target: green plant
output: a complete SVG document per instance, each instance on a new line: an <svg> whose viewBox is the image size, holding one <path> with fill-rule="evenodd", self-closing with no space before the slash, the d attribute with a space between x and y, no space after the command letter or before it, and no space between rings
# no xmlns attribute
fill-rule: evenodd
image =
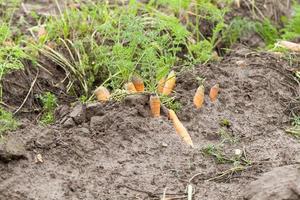
<svg viewBox="0 0 300 200"><path fill-rule="evenodd" d="M112 89L117 89L135 73L140 74L145 82L146 86L150 91L154 91L157 80L166 75L171 67L176 65L178 61L177 54L182 51L182 46L186 46L189 33L176 17L166 15L160 12L148 13L147 9L143 7L136 8L137 3L131 3L127 10L117 7L109 7L105 4L83 5L80 10L74 9L69 9L62 13L59 18L50 18L46 24L49 41L56 41L65 51L59 51L53 48L45 47L41 49L41 53L60 66L63 67L69 76L69 91L73 90L79 97L82 93L86 96L90 95L92 89L99 83L109 85Z"/></svg>
<svg viewBox="0 0 300 200"><path fill-rule="evenodd" d="M218 132L218 135L220 135L222 139L222 140L221 144L222 143L228 142L232 144L236 143L238 140L239 139L229 134L227 130L223 128L220 128Z"/></svg>
<svg viewBox="0 0 300 200"><path fill-rule="evenodd" d="M295 137L295 138L300 139L300 116L294 116L292 119L292 127L291 127L287 129L286 128L286 132L290 134Z"/></svg>
<svg viewBox="0 0 300 200"><path fill-rule="evenodd" d="M207 155L214 157L218 163L226 163L231 162L230 158L229 158L224 154L223 153L220 147L216 145L210 144L208 145L202 149L202 152Z"/></svg>
<svg viewBox="0 0 300 200"><path fill-rule="evenodd" d="M293 6L293 13L291 19L285 21L286 25L285 26L282 30L283 33L282 38L286 40L291 40L296 38L299 37L300 33L300 6L298 3Z"/></svg>
<svg viewBox="0 0 300 200"><path fill-rule="evenodd" d="M246 158L245 153L240 150L239 154L235 154L236 152L235 153L234 151L234 155L227 155L225 154L223 149L222 148L223 146L221 142L221 144L213 145L215 144L210 144L203 148L202 151L205 155L212 156L217 162L218 163L224 164L225 163L233 164L235 166L246 166L251 164L251 161Z"/></svg>
<svg viewBox="0 0 300 200"><path fill-rule="evenodd" d="M12 24L13 19L14 15L16 9L20 6L21 2L20 0L0 0L0 7L2 11L0 11L0 82L1 82L4 76L8 73L14 70L24 69L24 64L23 64L25 60L31 60L32 58L27 54L26 54L19 34L19 30L15 28ZM2 86L0 83L0 101L2 100Z"/></svg>
<svg viewBox="0 0 300 200"><path fill-rule="evenodd" d="M195 3L189 0L161 1L151 1L146 5L131 0L125 9L119 6L91 2L81 5L80 9L70 8L60 12L60 15L48 18L44 25L47 31L45 43L56 42L58 46L54 48L47 46L41 47L40 43L35 46L40 50L41 54L54 62L65 70L69 81L67 90L79 98L81 95L90 96L93 89L101 84L115 90L120 88L122 84L128 81L134 73L141 75L148 91L154 92L157 82L168 73L172 67L177 66L181 68L191 66L199 62L206 62L212 58L212 53L219 40L220 34L225 29L224 16L228 9L219 9L212 1L204 0L199 0ZM214 26L210 36L205 36L200 31L199 19L208 21ZM186 11L184 15L189 18L189 11L194 12L196 19L182 24L181 19L181 11Z"/></svg>
<svg viewBox="0 0 300 200"><path fill-rule="evenodd" d="M43 108L42 116L40 120L42 124L50 124L54 122L55 120L54 112L56 107L57 107L57 99L55 95L49 92L47 92L42 95L39 96L40 101L41 100Z"/></svg>
<svg viewBox="0 0 300 200"><path fill-rule="evenodd" d="M226 119L227 118L222 118L219 123L221 125L219 126L226 127L230 127L231 125L231 124L230 120Z"/></svg>
<svg viewBox="0 0 300 200"><path fill-rule="evenodd" d="M276 27L272 24L270 20L266 19L264 21L260 23L261 22L256 22L256 30L255 30L261 37L264 41L267 46L271 46L271 48L280 37L279 33Z"/></svg>
<svg viewBox="0 0 300 200"><path fill-rule="evenodd" d="M16 129L18 125L17 121L13 118L13 115L9 112L5 111L4 109L0 107L0 136L6 131L12 130Z"/></svg>
<svg viewBox="0 0 300 200"><path fill-rule="evenodd" d="M180 111L182 108L182 106L180 102L175 99L175 97L171 97L163 95L161 96L160 97L161 103L167 107L169 109L171 109L175 111L176 112Z"/></svg>

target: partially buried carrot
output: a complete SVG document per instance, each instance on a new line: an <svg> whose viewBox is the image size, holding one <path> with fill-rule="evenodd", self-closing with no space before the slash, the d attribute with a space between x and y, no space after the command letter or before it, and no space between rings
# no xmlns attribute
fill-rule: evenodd
<svg viewBox="0 0 300 200"><path fill-rule="evenodd" d="M184 126L183 125L178 118L176 114L173 110L169 109L169 117L172 121L176 131L178 135L180 135L185 142L192 147L194 147L192 140L188 132Z"/></svg>
<svg viewBox="0 0 300 200"><path fill-rule="evenodd" d="M94 93L96 96L98 101L104 102L109 100L110 97L110 93L107 88L103 87L104 86L99 86L94 92Z"/></svg>
<svg viewBox="0 0 300 200"><path fill-rule="evenodd" d="M133 83L131 82L129 82L125 84L124 87L128 92L135 93L137 92L135 87Z"/></svg>
<svg viewBox="0 0 300 200"><path fill-rule="evenodd" d="M300 44L292 42L286 41L278 41L276 45L287 49L291 51L298 52L300 52Z"/></svg>
<svg viewBox="0 0 300 200"><path fill-rule="evenodd" d="M132 82L134 85L137 92L144 92L144 84L143 80L139 77L137 76L133 76L132 78Z"/></svg>
<svg viewBox="0 0 300 200"><path fill-rule="evenodd" d="M219 84L217 84L215 85L211 88L209 96L210 96L210 100L213 102L217 100L219 91Z"/></svg>
<svg viewBox="0 0 300 200"><path fill-rule="evenodd" d="M163 91L164 86L166 79L163 77L164 78L160 79L157 85L157 92L161 94Z"/></svg>
<svg viewBox="0 0 300 200"><path fill-rule="evenodd" d="M204 90L205 90L203 85L202 85L198 87L194 96L193 101L193 102L197 109L201 108L203 104L204 100Z"/></svg>
<svg viewBox="0 0 300 200"><path fill-rule="evenodd" d="M175 86L176 80L176 76L174 71L172 70L169 74L165 82L165 85L164 85L162 94L165 95L169 95L171 93Z"/></svg>
<svg viewBox="0 0 300 200"><path fill-rule="evenodd" d="M150 103L149 101L150 105L151 113L153 117L159 117L160 115L160 100L159 96L155 95L151 95L153 96L150 96Z"/></svg>

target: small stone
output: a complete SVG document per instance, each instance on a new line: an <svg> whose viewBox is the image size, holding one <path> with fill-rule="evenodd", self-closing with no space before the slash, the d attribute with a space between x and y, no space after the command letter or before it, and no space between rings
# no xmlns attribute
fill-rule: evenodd
<svg viewBox="0 0 300 200"><path fill-rule="evenodd" d="M37 154L35 158L35 163L43 163L44 162L41 154Z"/></svg>
<svg viewBox="0 0 300 200"><path fill-rule="evenodd" d="M241 156L242 155L242 151L239 149L235 149L234 153L235 153L236 156Z"/></svg>
<svg viewBox="0 0 300 200"><path fill-rule="evenodd" d="M167 144L163 142L162 145L164 147L168 147L168 144Z"/></svg>

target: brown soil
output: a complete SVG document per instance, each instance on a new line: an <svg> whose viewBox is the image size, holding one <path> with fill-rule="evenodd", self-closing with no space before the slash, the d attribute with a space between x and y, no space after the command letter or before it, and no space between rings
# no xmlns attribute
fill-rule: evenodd
<svg viewBox="0 0 300 200"><path fill-rule="evenodd" d="M124 102L97 103L85 105L78 104L71 108L67 106L60 106L57 111L58 123L48 127L41 127L24 120L20 129L7 135L8 140L0 145L0 199L50 199L160 199L165 189L167 197L179 197L186 196L186 189L190 178L197 174L190 182L194 189L194 199L218 200L223 199L255 199L252 194L261 192L259 188L252 187L251 193L248 192L248 185L253 181L265 180L269 175L261 175L275 168L293 164L292 169L299 167L300 157L300 142L283 131L288 125L291 111L296 112L297 106L294 101L299 95L295 92L299 86L293 79L287 62L270 54L253 52L242 47L233 51L219 63L196 67L194 71L186 71L179 74L175 95L184 108L177 114L190 133L195 145L193 149L184 144L165 115L158 119L151 118L149 112L148 95L136 95L127 97ZM202 149L210 144L219 144L224 138L217 133L224 130L235 142L224 141L221 147L226 156L233 156L235 149L244 150L243 157L251 161L250 165L245 165L243 170L233 173L223 173L234 167L233 163L219 163L212 157L203 153ZM197 87L197 76L206 77L206 97L210 87L219 82L221 89L217 102L211 104L207 96L203 109L195 110L192 103L192 97ZM280 187L275 187L273 199L281 199ZM295 190L289 190L292 197L299 186L296 177L293 181ZM222 119L228 119L231 125L226 127L219 125ZM40 153L44 162L39 164L36 157ZM11 150L10 144L17 144L18 151ZM278 176L276 180L284 181L288 176ZM297 173L289 168L284 173ZM20 137L22 142L13 140Z"/></svg>

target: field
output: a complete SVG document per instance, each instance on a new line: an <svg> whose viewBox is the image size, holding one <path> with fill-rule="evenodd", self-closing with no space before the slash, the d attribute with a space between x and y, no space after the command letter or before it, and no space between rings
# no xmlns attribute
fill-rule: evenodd
<svg viewBox="0 0 300 200"><path fill-rule="evenodd" d="M114 199L144 199L173 200L177 199L238 200L300 200L300 69L299 65L300 39L300 2L294 1L262 0L199 0L102 1L82 0L73 1L46 0L0 0L0 199L6 200ZM194 97L200 87L204 88L203 104L197 110ZM159 117L153 117L153 98L160 98ZM106 88L110 94L101 100L98 88ZM130 91L129 82L136 90L140 80L145 87L140 91ZM194 144L189 145L183 137L184 128ZM216 85L220 87L216 96L212 99L212 90ZM179 121L172 117L172 110L177 114ZM166 86L176 79L175 86Z"/></svg>

